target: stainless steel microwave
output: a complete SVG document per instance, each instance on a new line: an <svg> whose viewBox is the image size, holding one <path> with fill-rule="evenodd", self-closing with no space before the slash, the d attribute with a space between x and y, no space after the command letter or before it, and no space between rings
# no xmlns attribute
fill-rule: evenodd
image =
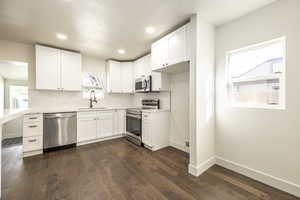
<svg viewBox="0 0 300 200"><path fill-rule="evenodd" d="M152 76L147 76L145 77L140 78L136 79L135 80L135 92L145 93L147 92L151 92L152 90Z"/></svg>

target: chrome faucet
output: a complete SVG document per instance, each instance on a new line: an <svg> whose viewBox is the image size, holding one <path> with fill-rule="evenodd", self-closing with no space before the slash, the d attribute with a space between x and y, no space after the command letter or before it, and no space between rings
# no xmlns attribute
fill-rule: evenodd
<svg viewBox="0 0 300 200"><path fill-rule="evenodd" d="M94 102L97 103L98 102L96 98L95 90L91 90L90 93L90 97L89 102L90 100L90 106L88 107L93 108L93 104Z"/></svg>

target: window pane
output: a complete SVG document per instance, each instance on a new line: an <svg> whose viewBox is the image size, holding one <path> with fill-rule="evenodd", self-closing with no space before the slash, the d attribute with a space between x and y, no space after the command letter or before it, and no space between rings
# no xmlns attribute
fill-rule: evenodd
<svg viewBox="0 0 300 200"><path fill-rule="evenodd" d="M247 82L234 85L233 86L233 101L235 104L252 105L278 105L279 103L279 94L280 88L279 81L278 79L276 80L261 81L251 82Z"/></svg>
<svg viewBox="0 0 300 200"><path fill-rule="evenodd" d="M258 47L248 49L233 53L230 54L229 61L229 69L231 78L243 78L249 77L264 76L269 75L275 73L282 73L283 64L284 46L284 41L278 41L269 44Z"/></svg>

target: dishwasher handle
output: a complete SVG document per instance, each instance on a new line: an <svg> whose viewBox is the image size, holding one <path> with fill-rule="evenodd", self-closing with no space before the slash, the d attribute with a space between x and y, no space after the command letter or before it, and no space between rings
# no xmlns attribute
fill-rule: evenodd
<svg viewBox="0 0 300 200"><path fill-rule="evenodd" d="M49 119L65 118L69 118L76 117L76 113L56 113L54 114L46 114L45 113L44 118Z"/></svg>

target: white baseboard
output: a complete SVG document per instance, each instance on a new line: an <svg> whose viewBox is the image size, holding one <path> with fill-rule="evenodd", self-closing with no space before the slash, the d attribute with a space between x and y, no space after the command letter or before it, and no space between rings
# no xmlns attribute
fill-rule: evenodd
<svg viewBox="0 0 300 200"><path fill-rule="evenodd" d="M215 157L212 157L207 160L203 162L197 166L196 166L189 164L189 173L195 176L199 176L206 171L216 163Z"/></svg>
<svg viewBox="0 0 300 200"><path fill-rule="evenodd" d="M120 138L125 136L122 134L119 135L117 135L103 138L92 140L91 140L80 142L77 143L77 146L81 146L83 145L95 143L103 141L115 139Z"/></svg>
<svg viewBox="0 0 300 200"><path fill-rule="evenodd" d="M278 178L269 174L267 174L258 170L252 169L246 166L230 161L220 157L216 157L216 164L236 172L244 175L251 178L278 189L299 197L300 197L300 185Z"/></svg>
<svg viewBox="0 0 300 200"><path fill-rule="evenodd" d="M173 147L182 151L189 153L188 149L186 148L185 144L180 144L176 142L172 141L170 141L169 144L169 146Z"/></svg>
<svg viewBox="0 0 300 200"><path fill-rule="evenodd" d="M23 156L24 158L27 157L33 156L41 154L43 154L43 150L37 150L37 151L23 152Z"/></svg>

